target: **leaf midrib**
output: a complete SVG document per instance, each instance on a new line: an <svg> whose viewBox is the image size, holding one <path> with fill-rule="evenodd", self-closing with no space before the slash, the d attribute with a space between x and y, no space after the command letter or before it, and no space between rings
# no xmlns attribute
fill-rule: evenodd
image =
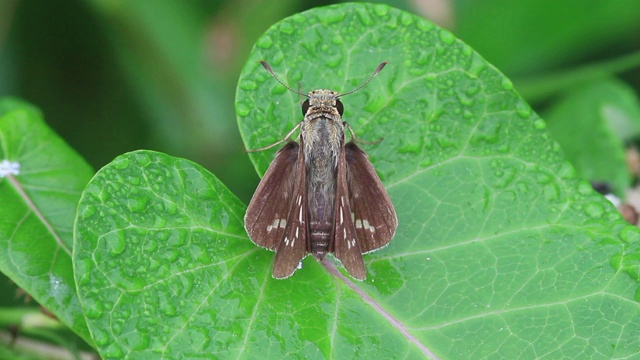
<svg viewBox="0 0 640 360"><path fill-rule="evenodd" d="M341 281L353 291L368 305L376 312L382 316L388 323L402 334L407 340L409 342L413 344L429 359L438 360L439 358L419 340L409 332L409 330L402 322L383 309L384 308L359 287L355 283L340 272L331 262L323 261L322 264L328 271L332 275L340 281Z"/></svg>
<svg viewBox="0 0 640 360"><path fill-rule="evenodd" d="M37 217L54 239L60 248L61 248L66 252L69 257L71 256L71 251L66 245L53 226L47 219L24 189L21 183L17 180L15 176L11 175L6 177L13 186L16 191L23 200L28 207Z"/></svg>

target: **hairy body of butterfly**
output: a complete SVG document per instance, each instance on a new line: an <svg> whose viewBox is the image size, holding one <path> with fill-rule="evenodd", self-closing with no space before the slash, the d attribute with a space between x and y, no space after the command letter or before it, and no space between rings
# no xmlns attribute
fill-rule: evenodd
<svg viewBox="0 0 640 360"><path fill-rule="evenodd" d="M304 121L301 126L301 141L308 176L307 181L307 207L308 211L310 252L318 259L322 260L329 250L335 217L336 179L339 156L341 151L344 147L344 127L339 113L336 107L337 93L329 90L317 90L309 93L309 102Z"/></svg>
<svg viewBox="0 0 640 360"><path fill-rule="evenodd" d="M310 253L321 262L328 253L333 253L353 278L365 280L366 272L362 255L387 245L393 236L397 225L395 210L380 180L364 152L353 142L345 143L345 124L342 120L343 106L339 98L360 88L341 95L331 90L315 90L303 95L308 98L302 105L304 119L287 135L286 140L299 126L300 130L299 144L290 140L278 153L265 174L248 207L245 217L245 227L253 242L276 252L273 271L273 277L284 278L291 276L305 256ZM275 77L269 66L264 63L265 68ZM384 62L369 80L383 68ZM277 144L258 150L264 150Z"/></svg>

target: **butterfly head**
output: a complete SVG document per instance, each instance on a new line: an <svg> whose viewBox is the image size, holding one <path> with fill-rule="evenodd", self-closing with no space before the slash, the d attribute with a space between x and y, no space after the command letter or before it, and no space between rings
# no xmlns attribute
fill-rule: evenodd
<svg viewBox="0 0 640 360"><path fill-rule="evenodd" d="M311 108L312 111L327 111L333 108L336 109L340 116L342 116L344 108L342 103L339 99L339 95L337 92L329 90L314 90L308 93L307 98L302 105L302 111L305 116Z"/></svg>

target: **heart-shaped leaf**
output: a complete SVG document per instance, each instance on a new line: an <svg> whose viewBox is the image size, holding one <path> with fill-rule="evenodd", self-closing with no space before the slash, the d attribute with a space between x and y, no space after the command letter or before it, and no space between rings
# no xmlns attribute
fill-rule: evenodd
<svg viewBox="0 0 640 360"><path fill-rule="evenodd" d="M71 256L73 245L72 225L81 192L94 172L86 162L45 124L39 111L24 102L7 98L0 102L0 270L87 341L91 341L78 298L72 269Z"/></svg>
<svg viewBox="0 0 640 360"><path fill-rule="evenodd" d="M359 4L318 9L283 20L259 40L241 76L236 99L240 128L249 148L261 148L280 139L301 120L298 95L287 91L260 67L258 60L267 60L278 76L292 87L306 91L321 88L347 92L366 79L381 60L390 61L382 73L362 90L344 99L345 117L362 140L385 139L381 143L366 147L396 206L400 224L395 238L387 248L364 257L371 278L351 291L333 290L340 310L327 334L342 333L355 346L347 349L332 337L330 354L380 357L380 351L397 348L452 358L564 356L574 358L597 356L614 357L636 352L640 345L640 318L636 301L638 280L638 229L627 227L610 204L593 192L588 184L578 179L545 129L545 124L514 91L511 82L462 42L426 21L385 6ZM362 311L341 297L356 297L378 315L359 313L367 321L357 323L343 313ZM253 155L258 170L264 172L276 149ZM314 317L318 323L334 314L320 312ZM294 343L298 340L286 339L269 349ZM304 268L290 280L296 284L305 273ZM386 322L385 331L378 333L378 321ZM275 328L284 321L270 323Z"/></svg>
<svg viewBox="0 0 640 360"><path fill-rule="evenodd" d="M99 171L87 187L81 199L76 224L74 260L76 276L85 313L94 340L105 359L136 355L183 357L208 352L233 338L233 331L217 333L216 329L239 325L234 323L242 308L250 312L242 298L248 295L241 290L256 285L255 278L245 276L266 267L267 258L258 259L258 266L252 270L255 254L259 252L246 238L242 224L244 206L206 170L188 161L149 151L138 151L120 156Z"/></svg>
<svg viewBox="0 0 640 360"><path fill-rule="evenodd" d="M258 60L265 59L286 83L305 91L322 87L345 92L364 82L383 59L390 63L368 86L344 99L345 117L362 140L383 142L365 147L388 189L401 223L389 247L365 256L369 279L355 283L330 263L325 268L309 257L291 279L276 280L271 277L273 253L253 245L242 228L243 205L211 175L193 163L149 151L125 154L98 172L82 196L76 221L75 270L88 325L103 357L314 358L445 358L622 357L635 354L640 346L640 312L635 298L638 284L638 231L622 221L613 208L576 176L545 129L545 124L516 93L509 81L470 48L427 21L383 5L349 4L316 9L287 18L270 29L258 42L242 74L237 94L238 123L250 149L277 142L301 120L298 95L288 92L260 67ZM276 150L252 154L258 169L263 173Z"/></svg>

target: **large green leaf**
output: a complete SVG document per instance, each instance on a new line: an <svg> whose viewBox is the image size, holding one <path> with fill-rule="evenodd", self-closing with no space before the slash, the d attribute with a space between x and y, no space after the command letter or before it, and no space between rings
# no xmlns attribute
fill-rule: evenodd
<svg viewBox="0 0 640 360"><path fill-rule="evenodd" d="M383 72L361 91L344 98L346 119L361 139L372 141L384 137L381 143L366 147L395 204L400 224L395 238L387 248L365 256L369 279L355 283L330 260L323 265L308 257L291 279L271 279L272 253L251 244L242 227L243 206L216 179L194 163L151 152L126 153L98 172L82 196L76 221L75 270L89 328L103 357L302 358L443 358L626 357L640 350L640 315L638 301L638 230L625 225L613 208L576 176L545 129L545 124L514 91L509 81L465 44L425 20L382 5L348 4L316 9L287 18L274 26L259 40L241 76L237 94L238 123L249 149L279 141L301 119L298 96L285 90L257 62L265 58L281 78L296 88L347 91L364 82L382 59L390 62ZM276 149L252 155L258 169L264 172Z"/></svg>
<svg viewBox="0 0 640 360"><path fill-rule="evenodd" d="M72 269L71 256L73 245L72 226L81 192L93 174L92 170L80 156L46 126L39 111L27 104L14 99L2 99L0 103L0 160L5 168L0 170L0 270L82 337L91 342L77 295ZM11 164L15 164L12 171L6 171Z"/></svg>

